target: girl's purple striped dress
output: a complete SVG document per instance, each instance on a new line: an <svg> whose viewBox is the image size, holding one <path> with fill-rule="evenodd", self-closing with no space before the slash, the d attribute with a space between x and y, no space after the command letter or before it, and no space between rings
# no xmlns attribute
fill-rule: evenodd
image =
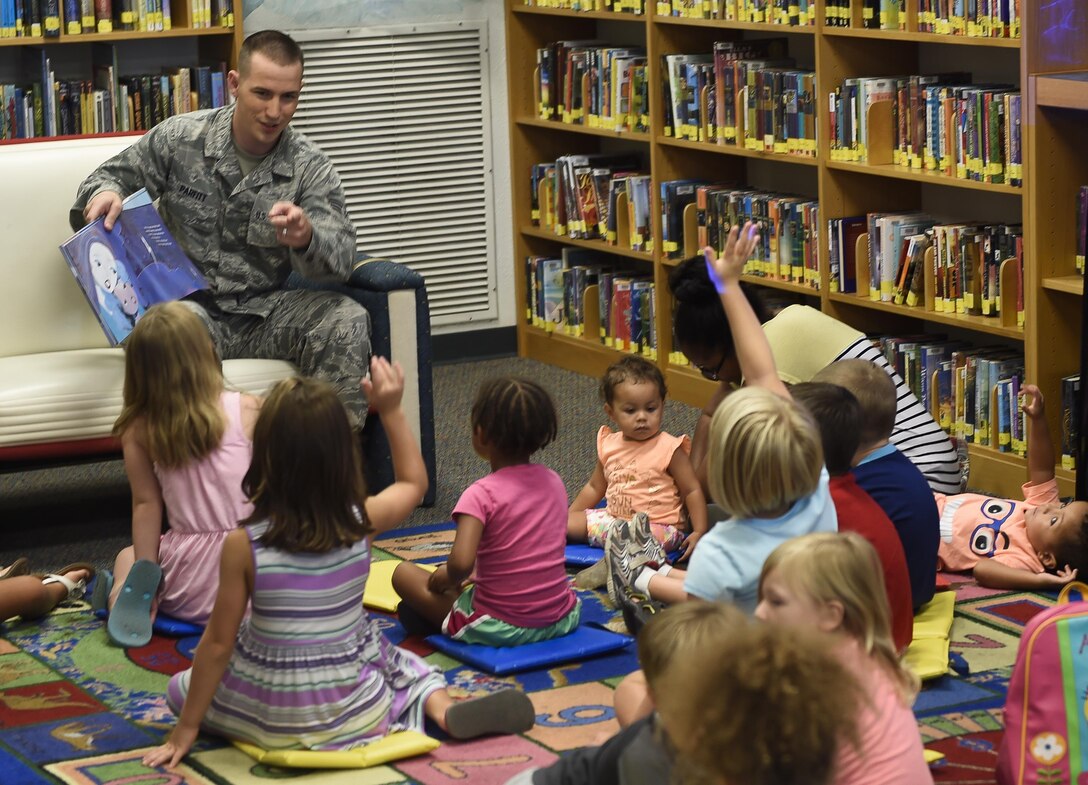
<svg viewBox="0 0 1088 785"><path fill-rule="evenodd" d="M321 554L284 552L265 548L258 542L268 523L246 526L253 550L255 573L250 615L242 623L231 661L201 726L205 731L252 743L266 749L344 749L363 745L396 730L423 730L423 703L433 691L446 686L443 675L420 658L391 644L363 609L362 598L370 562L370 545L366 539L352 546ZM167 700L175 713L179 713L190 684L191 668L171 678Z"/></svg>

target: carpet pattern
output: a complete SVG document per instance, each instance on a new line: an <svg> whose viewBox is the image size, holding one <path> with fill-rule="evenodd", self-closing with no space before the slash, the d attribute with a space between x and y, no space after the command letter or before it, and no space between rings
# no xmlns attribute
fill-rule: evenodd
<svg viewBox="0 0 1088 785"><path fill-rule="evenodd" d="M524 768L546 765L565 752L606 738L618 729L612 705L612 691L620 679L638 666L633 645L613 655L504 677L489 676L435 651L419 638L408 638L394 616L372 613L393 642L417 653L445 671L452 694L465 697L516 684L530 696L537 713L536 727L521 737L496 737L461 743L447 740L431 754L366 770L314 771L278 769L257 764L224 741L208 736L171 776L156 775L139 762L145 750L159 743L174 721L163 696L170 675L188 666L198 638L154 638L148 646L126 651L109 644L104 626L85 606L56 613L39 622L7 625L0 640L0 779L7 785L255 785L273 780L334 785L454 784L499 785ZM936 783L991 784L1002 728L1002 706L1023 623L1055 601L1043 594L986 591L959 577L949 575L957 600L951 647L955 673L926 684L914 707L925 744L947 756L932 768ZM375 559L402 558L424 562L441 561L453 538L449 523L393 531L375 541ZM615 624L617 619L603 592L580 592L585 620Z"/></svg>

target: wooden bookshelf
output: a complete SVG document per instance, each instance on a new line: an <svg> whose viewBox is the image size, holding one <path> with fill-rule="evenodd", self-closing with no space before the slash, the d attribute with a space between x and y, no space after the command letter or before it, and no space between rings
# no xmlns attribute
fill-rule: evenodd
<svg viewBox="0 0 1088 785"><path fill-rule="evenodd" d="M677 262L657 247L652 254L609 249L600 243L573 242L530 225L528 175L532 164L570 153L630 151L636 139L654 183L689 177L740 183L817 198L820 204L820 291L777 279L745 276L752 285L796 297L863 331L886 334L947 331L981 346L997 342L1024 348L1026 377L1043 388L1052 432L1059 434L1060 377L1078 372L1080 307L1084 279L1073 270L1075 188L1088 182L1088 155L1083 153L1083 128L1088 119L1088 5L1081 0L1023 0L1021 38L975 38L918 31L918 0L907 0L906 31L863 30L858 9L853 27L824 27L822 16L806 27L658 16L650 0L647 14L585 13L523 6L523 0L506 0L515 274L518 302L525 302L524 258L531 254L558 254L563 245L591 246L626 259L642 259L655 280L658 357L673 396L701 408L715 387L694 369L671 364L671 303L666 276ZM848 77L971 70L977 82L992 81L992 63L1007 64L1023 93L1023 187L985 183L894 166L832 161L826 132L830 121L826 96ZM1024 224L1026 324L1010 325L999 319L926 311L828 291L827 219L869 212L924 209L946 218ZM709 52L714 41L783 35L800 68L815 69L818 145L815 158L770 153L672 138L664 133L660 65L662 54ZM569 127L534 118L533 83L536 49L553 41L579 38L639 44L647 50L651 126L648 137ZM599 373L617 354L613 348L519 324L519 353L584 373ZM1024 458L971 444L971 486L1015 497L1027 474ZM1057 471L1062 494L1072 494L1073 472ZM660 223L660 196L655 187L652 211ZM997 217L986 217L992 204Z"/></svg>
<svg viewBox="0 0 1088 785"><path fill-rule="evenodd" d="M84 58L83 53L89 53L93 45L107 44L116 47L119 76L126 76L136 71L147 72L146 65L126 67L126 52L139 51L138 62L147 63L147 47L158 41L184 42L180 54L186 59L182 62L163 62L164 67L181 66L214 65L225 61L230 69L235 67L243 38L243 0L230 0L235 22L233 26L192 27L192 6L186 0L163 0L170 3L172 28L163 31L121 30L68 34L62 22L60 34L54 37L34 36L0 38L0 72L16 73L20 72L19 59L27 47L42 48L52 56L58 56L63 52L67 60L57 72L57 79L68 81L86 80L92 82L94 78L89 54ZM14 79L4 78L0 81L38 81L38 75L23 73ZM31 140L0 140L0 144L17 143L25 141L52 141L63 137L37 137ZM174 43L170 52L177 52L178 43Z"/></svg>

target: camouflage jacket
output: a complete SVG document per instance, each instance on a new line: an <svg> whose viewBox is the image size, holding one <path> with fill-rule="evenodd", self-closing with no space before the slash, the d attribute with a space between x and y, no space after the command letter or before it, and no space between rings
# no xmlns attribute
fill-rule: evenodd
<svg viewBox="0 0 1088 785"><path fill-rule="evenodd" d="M274 150L244 178L233 147L231 128L234 105L172 117L153 128L130 147L104 163L81 184L72 210L74 219L96 193L110 189L126 196L145 186L171 232L208 279L215 302L226 312L267 314L270 306L259 297L247 304L251 297L282 288L292 268L310 280L345 281L350 274L355 254L356 231L347 213L340 179L328 158L308 139L288 126ZM304 209L312 225L314 234L308 248L300 252L278 244L267 213L276 201L291 201Z"/></svg>

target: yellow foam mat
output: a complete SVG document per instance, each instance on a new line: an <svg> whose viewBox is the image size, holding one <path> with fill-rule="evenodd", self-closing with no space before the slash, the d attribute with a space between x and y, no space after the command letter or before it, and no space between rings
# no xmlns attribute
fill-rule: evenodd
<svg viewBox="0 0 1088 785"><path fill-rule="evenodd" d="M417 731L399 731L358 748L349 750L265 750L253 745L238 741L233 742L234 746L261 764L279 767L321 769L366 768L388 762L424 754L441 746L439 741Z"/></svg>
<svg viewBox="0 0 1088 785"><path fill-rule="evenodd" d="M932 600L921 608L914 618L913 639L904 656L904 660L908 667L923 681L941 676L948 672L950 637L950 630L953 622L955 602L955 593L951 591L942 591L935 594Z"/></svg>
<svg viewBox="0 0 1088 785"><path fill-rule="evenodd" d="M370 566L370 570L364 592L363 603L366 607L391 613L396 611L401 599L394 589L392 583L392 573L402 560L391 560L373 561ZM438 568L433 565L421 564L418 566L429 572L434 572Z"/></svg>
<svg viewBox="0 0 1088 785"><path fill-rule="evenodd" d="M935 750L928 749L924 749L924 758L927 764L932 765L932 764L945 758L944 754Z"/></svg>

